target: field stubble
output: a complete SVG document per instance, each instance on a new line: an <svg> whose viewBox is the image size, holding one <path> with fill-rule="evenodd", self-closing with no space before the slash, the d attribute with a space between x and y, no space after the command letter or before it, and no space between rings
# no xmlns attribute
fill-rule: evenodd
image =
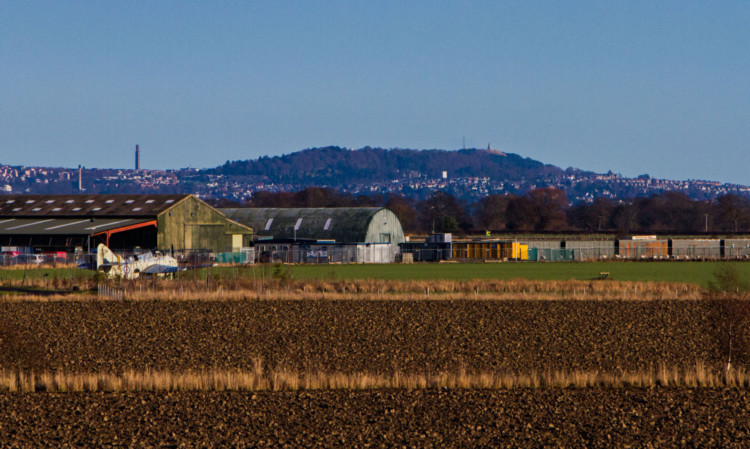
<svg viewBox="0 0 750 449"><path fill-rule="evenodd" d="M44 279L14 279L3 282L5 289L26 289L30 293L9 298L21 301L37 300L48 301L97 299L90 293L96 291L99 284L121 291L123 297L132 300L199 300L203 301L304 299L317 300L350 299L373 300L391 299L398 300L431 299L449 300L462 299L505 300L554 300L567 299L590 300L700 300L706 292L696 284L665 282L642 282L603 280L583 280L547 281L518 279L510 280L392 280L370 279L335 280L300 280L221 278L201 280L185 280L141 279L133 281L110 281L99 283L91 279L81 280L58 278ZM69 294L75 290L81 294ZM32 289L39 289L37 294Z"/></svg>
<svg viewBox="0 0 750 449"><path fill-rule="evenodd" d="M208 281L190 283L142 282L116 285L130 291L125 300L109 300L89 295L33 297L19 296L0 301L0 404L3 446L114 446L255 447L476 446L541 447L554 446L621 447L631 445L745 447L750 436L747 361L737 358L729 381L724 375L727 313L718 302L702 299L703 292L694 285L573 281L557 283L528 281L421 282L327 281L280 283L273 279L253 284L244 291L230 282Z"/></svg>
<svg viewBox="0 0 750 449"><path fill-rule="evenodd" d="M173 301L169 300L0 301L0 321L5 335L0 343L0 368L42 372L122 373L129 370L145 371L251 370L258 359L269 370L285 368L300 373L316 372L390 374L395 372L410 373L470 372L521 373L556 371L620 372L650 370L661 365L682 370L701 362L711 369L723 367L722 312L712 301L658 300L603 301L599 300L376 300L342 299L334 301L286 300Z"/></svg>

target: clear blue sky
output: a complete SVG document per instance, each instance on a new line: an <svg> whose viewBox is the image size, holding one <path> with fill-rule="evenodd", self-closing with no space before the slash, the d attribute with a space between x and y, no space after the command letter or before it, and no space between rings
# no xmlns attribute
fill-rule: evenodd
<svg viewBox="0 0 750 449"><path fill-rule="evenodd" d="M61 1L7 0L0 2L0 164L132 168L135 143L141 146L143 168L213 167L226 162L287 153L322 145L459 149L465 136L468 147L493 147L560 166L675 179L696 178L750 184L750 2L696 1L297 1Z"/></svg>

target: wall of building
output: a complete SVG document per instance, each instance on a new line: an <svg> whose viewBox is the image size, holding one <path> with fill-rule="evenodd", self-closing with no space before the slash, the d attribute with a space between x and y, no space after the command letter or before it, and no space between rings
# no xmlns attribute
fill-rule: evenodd
<svg viewBox="0 0 750 449"><path fill-rule="evenodd" d="M392 243L396 245L405 241L405 235L401 224L398 218L393 212L388 209L383 208L376 212L372 217L367 227L367 233L364 243Z"/></svg>
<svg viewBox="0 0 750 449"><path fill-rule="evenodd" d="M226 252L240 249L233 247L241 240L243 246L250 246L252 241L252 230L228 219L215 209L191 195L157 217L158 225L157 241L159 249L166 250L207 250L217 252Z"/></svg>

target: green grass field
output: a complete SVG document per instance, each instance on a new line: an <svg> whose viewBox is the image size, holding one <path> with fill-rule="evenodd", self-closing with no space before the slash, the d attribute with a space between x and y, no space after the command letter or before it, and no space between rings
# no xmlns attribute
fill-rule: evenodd
<svg viewBox="0 0 750 449"><path fill-rule="evenodd" d="M424 264L402 265L395 264L383 265L303 265L291 267L291 274L294 279L326 278L331 279L362 279L366 278L389 279L450 279L454 280L487 279L574 280L598 279L601 272L608 272L610 279L630 281L666 281L696 283L705 287L713 277L719 265L726 264L732 265L745 277L750 277L750 263L738 262L579 262L577 263L508 263Z"/></svg>
<svg viewBox="0 0 750 449"><path fill-rule="evenodd" d="M320 279L343 280L347 279L432 280L444 279L455 280L485 279L578 280L598 279L601 272L609 272L609 279L628 281L665 281L695 283L706 287L720 265L733 265L743 277L750 277L750 262L685 262L661 261L657 262L584 262L562 263L454 263L432 264L400 264L302 265L287 266L293 279ZM61 269L0 269L0 281L8 279L36 279L43 278L78 279L91 278L95 272L75 268ZM235 268L229 267L210 268L210 276L230 278L237 276L248 278L270 278L277 269L274 265ZM204 279L209 270L202 269L195 272L189 271L180 273L180 277L188 279Z"/></svg>
<svg viewBox="0 0 750 449"><path fill-rule="evenodd" d="M14 279L39 279L43 278L54 279L54 278L75 280L82 279L89 279L94 277L94 271L75 268L30 268L26 269L17 267L11 268L0 268L0 281Z"/></svg>

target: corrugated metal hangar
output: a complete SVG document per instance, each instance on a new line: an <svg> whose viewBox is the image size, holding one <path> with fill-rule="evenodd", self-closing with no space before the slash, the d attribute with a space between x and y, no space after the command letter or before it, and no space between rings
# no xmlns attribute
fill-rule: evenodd
<svg viewBox="0 0 750 449"><path fill-rule="evenodd" d="M390 209L374 207L343 207L341 208L225 208L219 210L228 217L252 228L258 237L270 237L276 240L319 240L334 241L338 243L400 243L405 241L404 232L396 215Z"/></svg>
<svg viewBox="0 0 750 449"><path fill-rule="evenodd" d="M0 195L0 242L1 246L32 248L43 251L71 251L77 247L88 252L99 243L103 243L113 249L128 250L138 247L145 249L230 251L251 245L253 229L229 219L220 212L192 195L116 195Z"/></svg>
<svg viewBox="0 0 750 449"><path fill-rule="evenodd" d="M405 241L404 231L396 215L390 209L374 207L346 207L342 208L236 208L218 209L228 217L254 229L256 236L256 252L263 261L304 262L393 262L399 250L399 244Z"/></svg>

